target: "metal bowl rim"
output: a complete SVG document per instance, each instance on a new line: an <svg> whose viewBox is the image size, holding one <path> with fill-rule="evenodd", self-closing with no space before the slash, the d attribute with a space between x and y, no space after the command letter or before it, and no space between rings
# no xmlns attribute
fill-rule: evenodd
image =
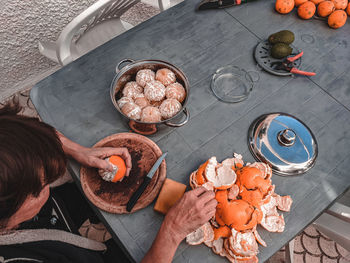
<svg viewBox="0 0 350 263"><path fill-rule="evenodd" d="M122 68L114 77L110 86L110 96L113 104L120 114L129 120L135 121L136 123L148 125L157 124L163 124L170 121L178 116L183 112L186 107L188 101L189 93L189 82L187 77L183 71L176 66L165 61L159 60L137 60L135 61L130 63ZM142 65L144 64L163 64L171 67L178 71L183 75L185 84L186 96L185 100L182 104L182 108L181 109L177 114L170 118L162 121L160 122L144 122L133 119L130 118L123 113L117 104L115 97L115 85L118 80L122 77L125 72L129 70L138 65Z"/></svg>

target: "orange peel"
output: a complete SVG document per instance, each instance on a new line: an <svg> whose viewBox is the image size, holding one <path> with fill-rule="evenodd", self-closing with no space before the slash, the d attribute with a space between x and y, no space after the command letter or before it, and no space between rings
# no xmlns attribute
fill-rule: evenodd
<svg viewBox="0 0 350 263"><path fill-rule="evenodd" d="M216 157L211 157L208 161L205 170L204 174L206 179L208 182L212 182L214 186L214 188L219 189L221 190L230 188L236 181L237 176L236 175L235 171L232 169L231 165L226 165L218 164Z"/></svg>
<svg viewBox="0 0 350 263"><path fill-rule="evenodd" d="M228 200L227 191L218 191L216 194L216 199L218 202L215 217L220 226L224 224L233 228L239 231L251 229L258 224L260 212L259 210L255 208L247 202L243 200L236 200L230 201Z"/></svg>
<svg viewBox="0 0 350 263"><path fill-rule="evenodd" d="M208 164L208 161L206 162L200 166L196 174L196 181L198 185L201 185L205 183L206 181L204 177L204 172Z"/></svg>
<svg viewBox="0 0 350 263"><path fill-rule="evenodd" d="M231 235L231 229L227 226L222 226L218 228L214 228L214 240L218 240L218 239L223 237L226 238L230 237Z"/></svg>
<svg viewBox="0 0 350 263"><path fill-rule="evenodd" d="M214 253L227 258L230 262L237 263L254 263L258 262L257 254L259 244L266 247L266 242L262 239L257 230L258 223L264 228L271 232L282 232L285 227L284 217L277 212L277 208L283 211L289 211L292 204L292 198L289 196L281 196L275 193L275 186L271 182L272 172L271 167L264 163L256 162L245 166L240 155L235 154L233 158L229 158L220 163L217 162L216 157L212 157L203 164L194 172L190 176L190 184L192 188L204 187L215 192L215 197L218 203L216 208L216 212L214 217L209 220L207 227L203 226L192 233L186 238L189 244L193 245L203 243L212 249Z"/></svg>

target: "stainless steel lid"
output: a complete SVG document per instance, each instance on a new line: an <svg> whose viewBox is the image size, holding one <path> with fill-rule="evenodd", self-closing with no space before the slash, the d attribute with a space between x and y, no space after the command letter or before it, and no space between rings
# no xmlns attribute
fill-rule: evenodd
<svg viewBox="0 0 350 263"><path fill-rule="evenodd" d="M293 116L285 113L273 113L263 115L256 119L252 124L249 129L248 139L249 147L252 153L257 160L264 162L270 165L275 173L281 175L296 175L304 173L313 167L318 154L318 149L316 140L310 129L302 122Z"/></svg>

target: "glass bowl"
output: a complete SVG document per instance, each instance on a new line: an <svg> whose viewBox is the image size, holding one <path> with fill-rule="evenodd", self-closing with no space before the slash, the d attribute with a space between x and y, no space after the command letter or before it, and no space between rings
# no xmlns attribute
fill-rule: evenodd
<svg viewBox="0 0 350 263"><path fill-rule="evenodd" d="M248 98L249 94L254 88L255 83L259 80L259 73L252 71L247 71L236 66L229 65L220 68L216 71L212 78L211 84L211 88L215 96L220 100L224 102L233 103L240 102ZM253 73L257 75L254 79Z"/></svg>

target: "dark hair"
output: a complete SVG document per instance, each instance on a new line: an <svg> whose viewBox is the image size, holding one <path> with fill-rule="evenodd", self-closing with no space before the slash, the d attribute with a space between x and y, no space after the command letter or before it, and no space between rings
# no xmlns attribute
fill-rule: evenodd
<svg viewBox="0 0 350 263"><path fill-rule="evenodd" d="M19 114L21 108L17 102L14 100L0 108L0 228L5 227L11 216L14 215L28 197L31 196L37 197L45 186L53 182L65 173L66 166L66 158L60 141L55 129L49 125L39 121L38 118L27 117Z"/></svg>

